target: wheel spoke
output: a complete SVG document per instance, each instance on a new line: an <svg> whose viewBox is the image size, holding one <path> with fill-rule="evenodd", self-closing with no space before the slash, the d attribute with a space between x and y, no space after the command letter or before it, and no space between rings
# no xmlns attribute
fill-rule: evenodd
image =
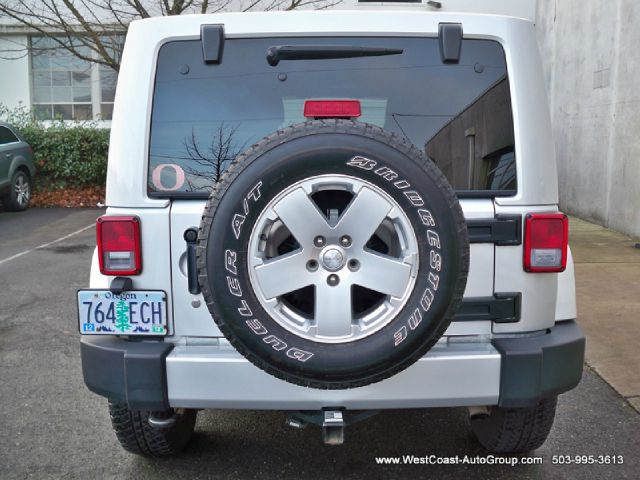
<svg viewBox="0 0 640 480"><path fill-rule="evenodd" d="M404 211L393 198L365 181L342 175L323 175L302 180L284 190L267 205L256 221L252 231L249 255L251 285L264 310L282 327L299 336L320 343L343 343L359 340L382 328L395 318L406 303L414 283L418 249L413 226ZM354 313L353 289L356 285L386 296L384 308L378 308L380 295L363 296L354 300L364 315ZM264 259L265 252L282 251L280 247L290 240L289 233L296 241L299 250L271 259ZM385 255L366 248L367 243L377 232L390 254ZM322 192L322 209L315 203L313 192ZM352 200L344 207L345 192L353 192ZM295 296L284 295L296 291ZM275 223L279 228L268 228Z"/></svg>
<svg viewBox="0 0 640 480"><path fill-rule="evenodd" d="M274 206L274 210L289 231L303 248L311 246L314 236L322 234L326 235L329 226L325 218L307 194L302 188L298 188L283 198Z"/></svg>
<svg viewBox="0 0 640 480"><path fill-rule="evenodd" d="M315 296L315 312L314 317L317 328L317 335L327 337L339 337L351 335L352 331L352 318L351 289L349 285L340 285L332 287L326 284L316 285Z"/></svg>
<svg viewBox="0 0 640 480"><path fill-rule="evenodd" d="M363 252L360 256L361 269L353 276L353 283L378 292L396 297L401 297L406 289L411 277L411 266L404 263L399 260L377 254L367 252Z"/></svg>
<svg viewBox="0 0 640 480"><path fill-rule="evenodd" d="M305 258L302 252L296 252L294 253L282 256L255 267L255 272L260 288L267 299L271 299L291 292L302 288L312 284L312 275L306 270L305 263Z"/></svg>
<svg viewBox="0 0 640 480"><path fill-rule="evenodd" d="M351 235L354 247L360 248L364 246L374 233L392 209L392 205L384 198L369 188L363 187L344 212L339 220L336 230L342 232L347 232Z"/></svg>

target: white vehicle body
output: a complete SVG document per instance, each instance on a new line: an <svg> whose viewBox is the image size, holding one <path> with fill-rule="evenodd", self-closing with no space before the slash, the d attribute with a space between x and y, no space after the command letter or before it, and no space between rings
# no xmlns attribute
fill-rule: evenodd
<svg viewBox="0 0 640 480"><path fill-rule="evenodd" d="M182 236L187 228L198 227L205 201L150 198L147 193L148 163L152 102L158 50L168 41L199 38L202 24L223 24L226 39L273 36L310 37L352 36L437 37L440 23L462 23L465 38L496 40L503 46L508 70L513 113L518 191L512 197L459 199L467 221L493 219L498 215L558 212L558 192L554 146L534 27L530 20L508 16L448 12L445 1L444 11L434 12L430 8L366 9L343 11L222 14L157 18L133 22L128 32L115 101L110 145L106 203L108 215L135 215L140 218L144 270L132 279L134 288L168 292L169 335L164 340L175 345L166 359L167 392L170 407L299 410L310 410L326 408L369 409L491 405L499 404L503 359L491 341L497 338L541 336L559 322L576 318L573 264L570 254L564 273L533 275L522 269L523 246L471 243L470 270L464 299L492 297L499 292L520 292L520 321L499 324L490 320L454 321L434 348L410 368L379 383L347 390L317 390L291 384L265 373L246 360L226 341L208 311L202 296L188 293L186 270L186 246ZM100 274L96 253L91 266L90 288L109 288L111 278ZM529 2L518 2L515 15L531 17ZM504 12L512 2L498 2L497 12ZM477 2L459 2L461 10Z"/></svg>

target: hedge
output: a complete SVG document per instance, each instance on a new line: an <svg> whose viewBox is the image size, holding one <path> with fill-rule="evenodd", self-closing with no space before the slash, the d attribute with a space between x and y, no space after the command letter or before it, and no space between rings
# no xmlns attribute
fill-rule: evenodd
<svg viewBox="0 0 640 480"><path fill-rule="evenodd" d="M0 105L0 119L9 123L16 128L33 149L37 173L34 184L41 189L52 189L70 187L100 186L105 184L109 138L109 129L98 128L95 122L67 123L60 120L45 123L34 119L28 109L21 107L12 110Z"/></svg>

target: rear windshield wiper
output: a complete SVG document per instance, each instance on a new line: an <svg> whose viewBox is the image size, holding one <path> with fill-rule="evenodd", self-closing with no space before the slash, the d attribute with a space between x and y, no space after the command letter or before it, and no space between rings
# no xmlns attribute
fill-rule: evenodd
<svg viewBox="0 0 640 480"><path fill-rule="evenodd" d="M275 66L282 60L308 60L331 59L377 56L396 55L403 53L403 49L393 48L341 45L300 45L296 46L272 46L267 51L266 57L267 61L271 66Z"/></svg>

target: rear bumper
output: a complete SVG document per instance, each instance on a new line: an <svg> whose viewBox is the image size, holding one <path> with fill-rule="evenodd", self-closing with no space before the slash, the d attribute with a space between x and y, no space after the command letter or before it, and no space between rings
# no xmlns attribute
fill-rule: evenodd
<svg viewBox="0 0 640 480"><path fill-rule="evenodd" d="M166 357L173 347L171 343L149 342L132 342L109 336L101 337L84 336L81 341L81 354L83 377L86 385L93 392L115 401L127 403L131 408L158 411L167 410L169 406L167 390Z"/></svg>
<svg viewBox="0 0 640 480"><path fill-rule="evenodd" d="M379 383L347 390L318 390L294 385L275 378L251 364L226 343L215 346L175 346L168 343L146 342L131 342L111 337L83 337L82 342L82 360L85 383L94 392L114 400L126 402L134 409L162 410L170 407L241 409L315 410L327 407L341 407L349 409L376 409L487 405L514 407L534 405L542 398L559 394L576 386L581 378L584 353L584 336L574 321L560 323L543 335L494 339L490 342L440 342L426 355L408 369Z"/></svg>
<svg viewBox="0 0 640 480"><path fill-rule="evenodd" d="M554 396L572 389L577 386L582 376L585 350L585 337L575 321L565 321L556 324L547 334L534 337L506 338L492 339L492 345L502 354L499 405L506 407L523 407L535 405L540 399Z"/></svg>

